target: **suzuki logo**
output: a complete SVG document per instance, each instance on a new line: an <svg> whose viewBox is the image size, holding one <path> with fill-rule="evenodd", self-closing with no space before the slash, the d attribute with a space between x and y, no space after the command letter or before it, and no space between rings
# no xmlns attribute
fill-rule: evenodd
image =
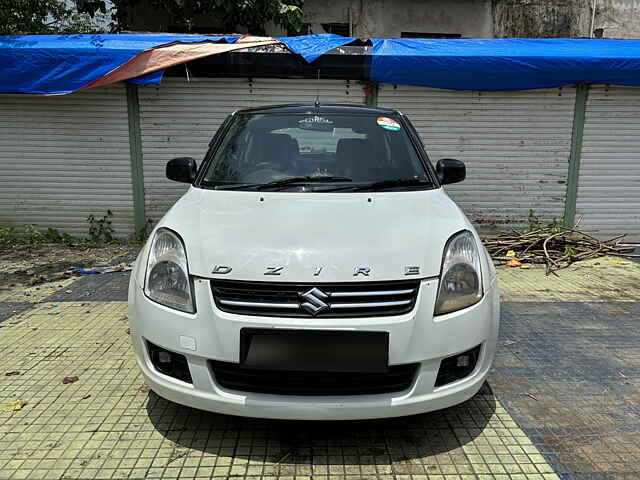
<svg viewBox="0 0 640 480"><path fill-rule="evenodd" d="M330 308L330 305L324 302L330 296L317 288L315 287L306 292L298 294L300 297L307 301L299 306L312 315L316 315L320 312L326 309Z"/></svg>

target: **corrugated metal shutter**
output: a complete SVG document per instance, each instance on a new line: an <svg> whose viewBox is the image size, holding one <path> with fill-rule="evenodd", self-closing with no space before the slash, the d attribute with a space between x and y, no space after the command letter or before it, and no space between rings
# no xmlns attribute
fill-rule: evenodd
<svg viewBox="0 0 640 480"><path fill-rule="evenodd" d="M113 226L119 236L126 236L133 231L133 209L131 185L127 110L124 86L118 85L61 96L0 95L0 224L35 224L41 228L53 227L73 234L86 235L88 230L86 219L89 213L101 218L110 209L114 213Z"/></svg>
<svg viewBox="0 0 640 480"><path fill-rule="evenodd" d="M463 182L446 188L450 194L482 231L487 232L526 222L530 209L540 218L550 220L563 218L575 96L575 88L552 89L515 92L459 92L408 86L385 85L380 86L378 105L400 109L408 116L422 137L433 163L442 158L450 157L465 161L467 168L467 179Z"/></svg>
<svg viewBox="0 0 640 480"><path fill-rule="evenodd" d="M598 236L627 233L627 240L640 241L640 88L624 87L591 86L587 104L576 208L576 218L582 217L581 226L586 229L598 230Z"/></svg>
<svg viewBox="0 0 640 480"><path fill-rule="evenodd" d="M312 103L319 90L321 103L364 103L363 87L355 81L294 79L196 78L189 83L184 79L164 79L159 87L146 86L140 88L140 105L145 185L146 215L156 220L186 191L186 186L167 180L165 176L165 163L172 158L182 156L193 156L199 163L203 158L212 137L226 116L237 109L266 105L292 103Z"/></svg>

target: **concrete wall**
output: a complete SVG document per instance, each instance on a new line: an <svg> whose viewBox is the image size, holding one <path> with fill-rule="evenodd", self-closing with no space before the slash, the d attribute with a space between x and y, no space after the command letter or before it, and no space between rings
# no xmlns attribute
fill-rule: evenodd
<svg viewBox="0 0 640 480"><path fill-rule="evenodd" d="M400 37L402 32L421 32L459 34L465 37L492 37L491 0L341 0L305 0L304 9L305 22L309 22L314 33L323 33L321 23L348 23L350 7L354 36L365 37Z"/></svg>
<svg viewBox="0 0 640 480"><path fill-rule="evenodd" d="M640 38L640 0L596 0L596 13L594 25L594 29L602 28L603 37L612 38L635 39Z"/></svg>
<svg viewBox="0 0 640 480"><path fill-rule="evenodd" d="M312 33L324 33L322 23L349 23L349 8L351 8L354 36L365 37L400 37L402 32L418 32L459 34L465 37L492 37L491 0L306 0L304 6L304 21L311 24ZM173 21L167 11L152 9L152 0L143 0L131 8L132 23L131 29L141 31L166 31ZM218 31L221 27L220 22L213 18L199 17L193 24L200 29ZM269 22L265 27L267 35L279 36L287 34L281 28ZM236 27L236 33L246 33L246 29Z"/></svg>
<svg viewBox="0 0 640 480"><path fill-rule="evenodd" d="M309 22L314 33L323 33L322 23L348 23L350 7L354 36L400 37L403 32L456 33L465 37L488 38L518 37L525 38L548 37L579 37L588 38L592 33L592 12L595 4L595 14L593 30L601 29L604 38L640 39L640 0L566 0L306 0L304 6L305 22Z"/></svg>
<svg viewBox="0 0 640 480"><path fill-rule="evenodd" d="M494 36L498 38L516 37L523 38L550 37L588 37L590 31L591 11L590 4L592 0L493 0Z"/></svg>
<svg viewBox="0 0 640 480"><path fill-rule="evenodd" d="M400 37L403 32L419 32L437 34L458 34L467 38L516 37L589 37L592 31L592 11L594 0L306 0L303 9L305 22L310 24L312 33L325 33L322 24L331 23L348 23L350 10L354 37ZM640 0L595 0L595 15L593 30L601 29L602 35L609 38L640 38ZM131 8L133 21L130 29L140 31L168 31L173 22L167 11L152 9L152 0L143 0ZM222 32L222 25L214 18L203 16L194 21L195 32ZM286 35L280 27L270 23L265 26L267 35ZM235 33L247 33L245 28L237 27Z"/></svg>
<svg viewBox="0 0 640 480"><path fill-rule="evenodd" d="M596 30L601 29L601 35L606 38L635 39L640 38L640 0L591 0L493 0L494 37L589 37ZM596 18L592 18L594 4Z"/></svg>

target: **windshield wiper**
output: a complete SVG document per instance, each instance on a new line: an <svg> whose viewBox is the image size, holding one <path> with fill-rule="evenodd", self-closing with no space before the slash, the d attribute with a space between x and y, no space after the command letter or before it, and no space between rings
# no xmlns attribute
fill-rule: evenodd
<svg viewBox="0 0 640 480"><path fill-rule="evenodd" d="M321 190L321 191L326 192L343 190L356 191L380 190L386 188L402 186L415 186L432 185L431 181L424 179L407 178L405 179L390 179L354 185L339 186Z"/></svg>
<svg viewBox="0 0 640 480"><path fill-rule="evenodd" d="M220 190L232 190L245 189L261 190L265 188L276 188L278 187L296 183L332 182L350 182L353 180L347 177L333 176L292 176L264 183L239 183L221 184L217 185L212 182L203 182L210 186L214 186L215 189Z"/></svg>
<svg viewBox="0 0 640 480"><path fill-rule="evenodd" d="M253 188L262 184L248 183L238 183L218 184L214 182L207 182L203 181L201 184L206 186L211 187L216 190L232 190L246 188Z"/></svg>
<svg viewBox="0 0 640 480"><path fill-rule="evenodd" d="M353 180L347 177L333 176L291 176L293 177L288 177L258 185L255 189L261 190L265 188L270 188L288 185L297 183L332 182L350 182Z"/></svg>
<svg viewBox="0 0 640 480"><path fill-rule="evenodd" d="M431 181L423 179L407 178L405 179L391 179L373 182L367 184L363 184L354 186L353 191L372 190L380 190L385 188L401 186L416 186L431 185Z"/></svg>

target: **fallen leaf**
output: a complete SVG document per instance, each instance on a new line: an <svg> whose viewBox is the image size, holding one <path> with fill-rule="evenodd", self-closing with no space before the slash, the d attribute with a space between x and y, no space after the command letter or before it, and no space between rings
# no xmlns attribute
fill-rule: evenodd
<svg viewBox="0 0 640 480"><path fill-rule="evenodd" d="M69 377L64 377L62 381L63 384L68 384L77 382L79 379L79 377L75 376L67 376Z"/></svg>
<svg viewBox="0 0 640 480"><path fill-rule="evenodd" d="M147 393L151 390L149 386L145 384L141 384L138 388L138 391L143 393Z"/></svg>
<svg viewBox="0 0 640 480"><path fill-rule="evenodd" d="M537 398L532 394L528 392L526 392L526 395L533 399L534 400L538 401L537 400Z"/></svg>
<svg viewBox="0 0 640 480"><path fill-rule="evenodd" d="M23 400L14 400L16 401L10 403L4 407L3 406L3 411L7 412L11 412L20 410L25 406L29 403L28 402Z"/></svg>
<svg viewBox="0 0 640 480"><path fill-rule="evenodd" d="M510 250L506 253L506 257L515 257L515 251L511 250Z"/></svg>
<svg viewBox="0 0 640 480"><path fill-rule="evenodd" d="M66 295L67 294L71 294L72 292L72 290L65 290Z"/></svg>
<svg viewBox="0 0 640 480"><path fill-rule="evenodd" d="M630 263L627 261L622 260L618 259L615 259L611 260L612 263L620 265L626 265Z"/></svg>
<svg viewBox="0 0 640 480"><path fill-rule="evenodd" d="M529 269L532 267L529 265L522 265L521 264L520 269Z"/></svg>
<svg viewBox="0 0 640 480"><path fill-rule="evenodd" d="M506 262L506 265L512 267L519 267L522 265L520 261L514 258Z"/></svg>

